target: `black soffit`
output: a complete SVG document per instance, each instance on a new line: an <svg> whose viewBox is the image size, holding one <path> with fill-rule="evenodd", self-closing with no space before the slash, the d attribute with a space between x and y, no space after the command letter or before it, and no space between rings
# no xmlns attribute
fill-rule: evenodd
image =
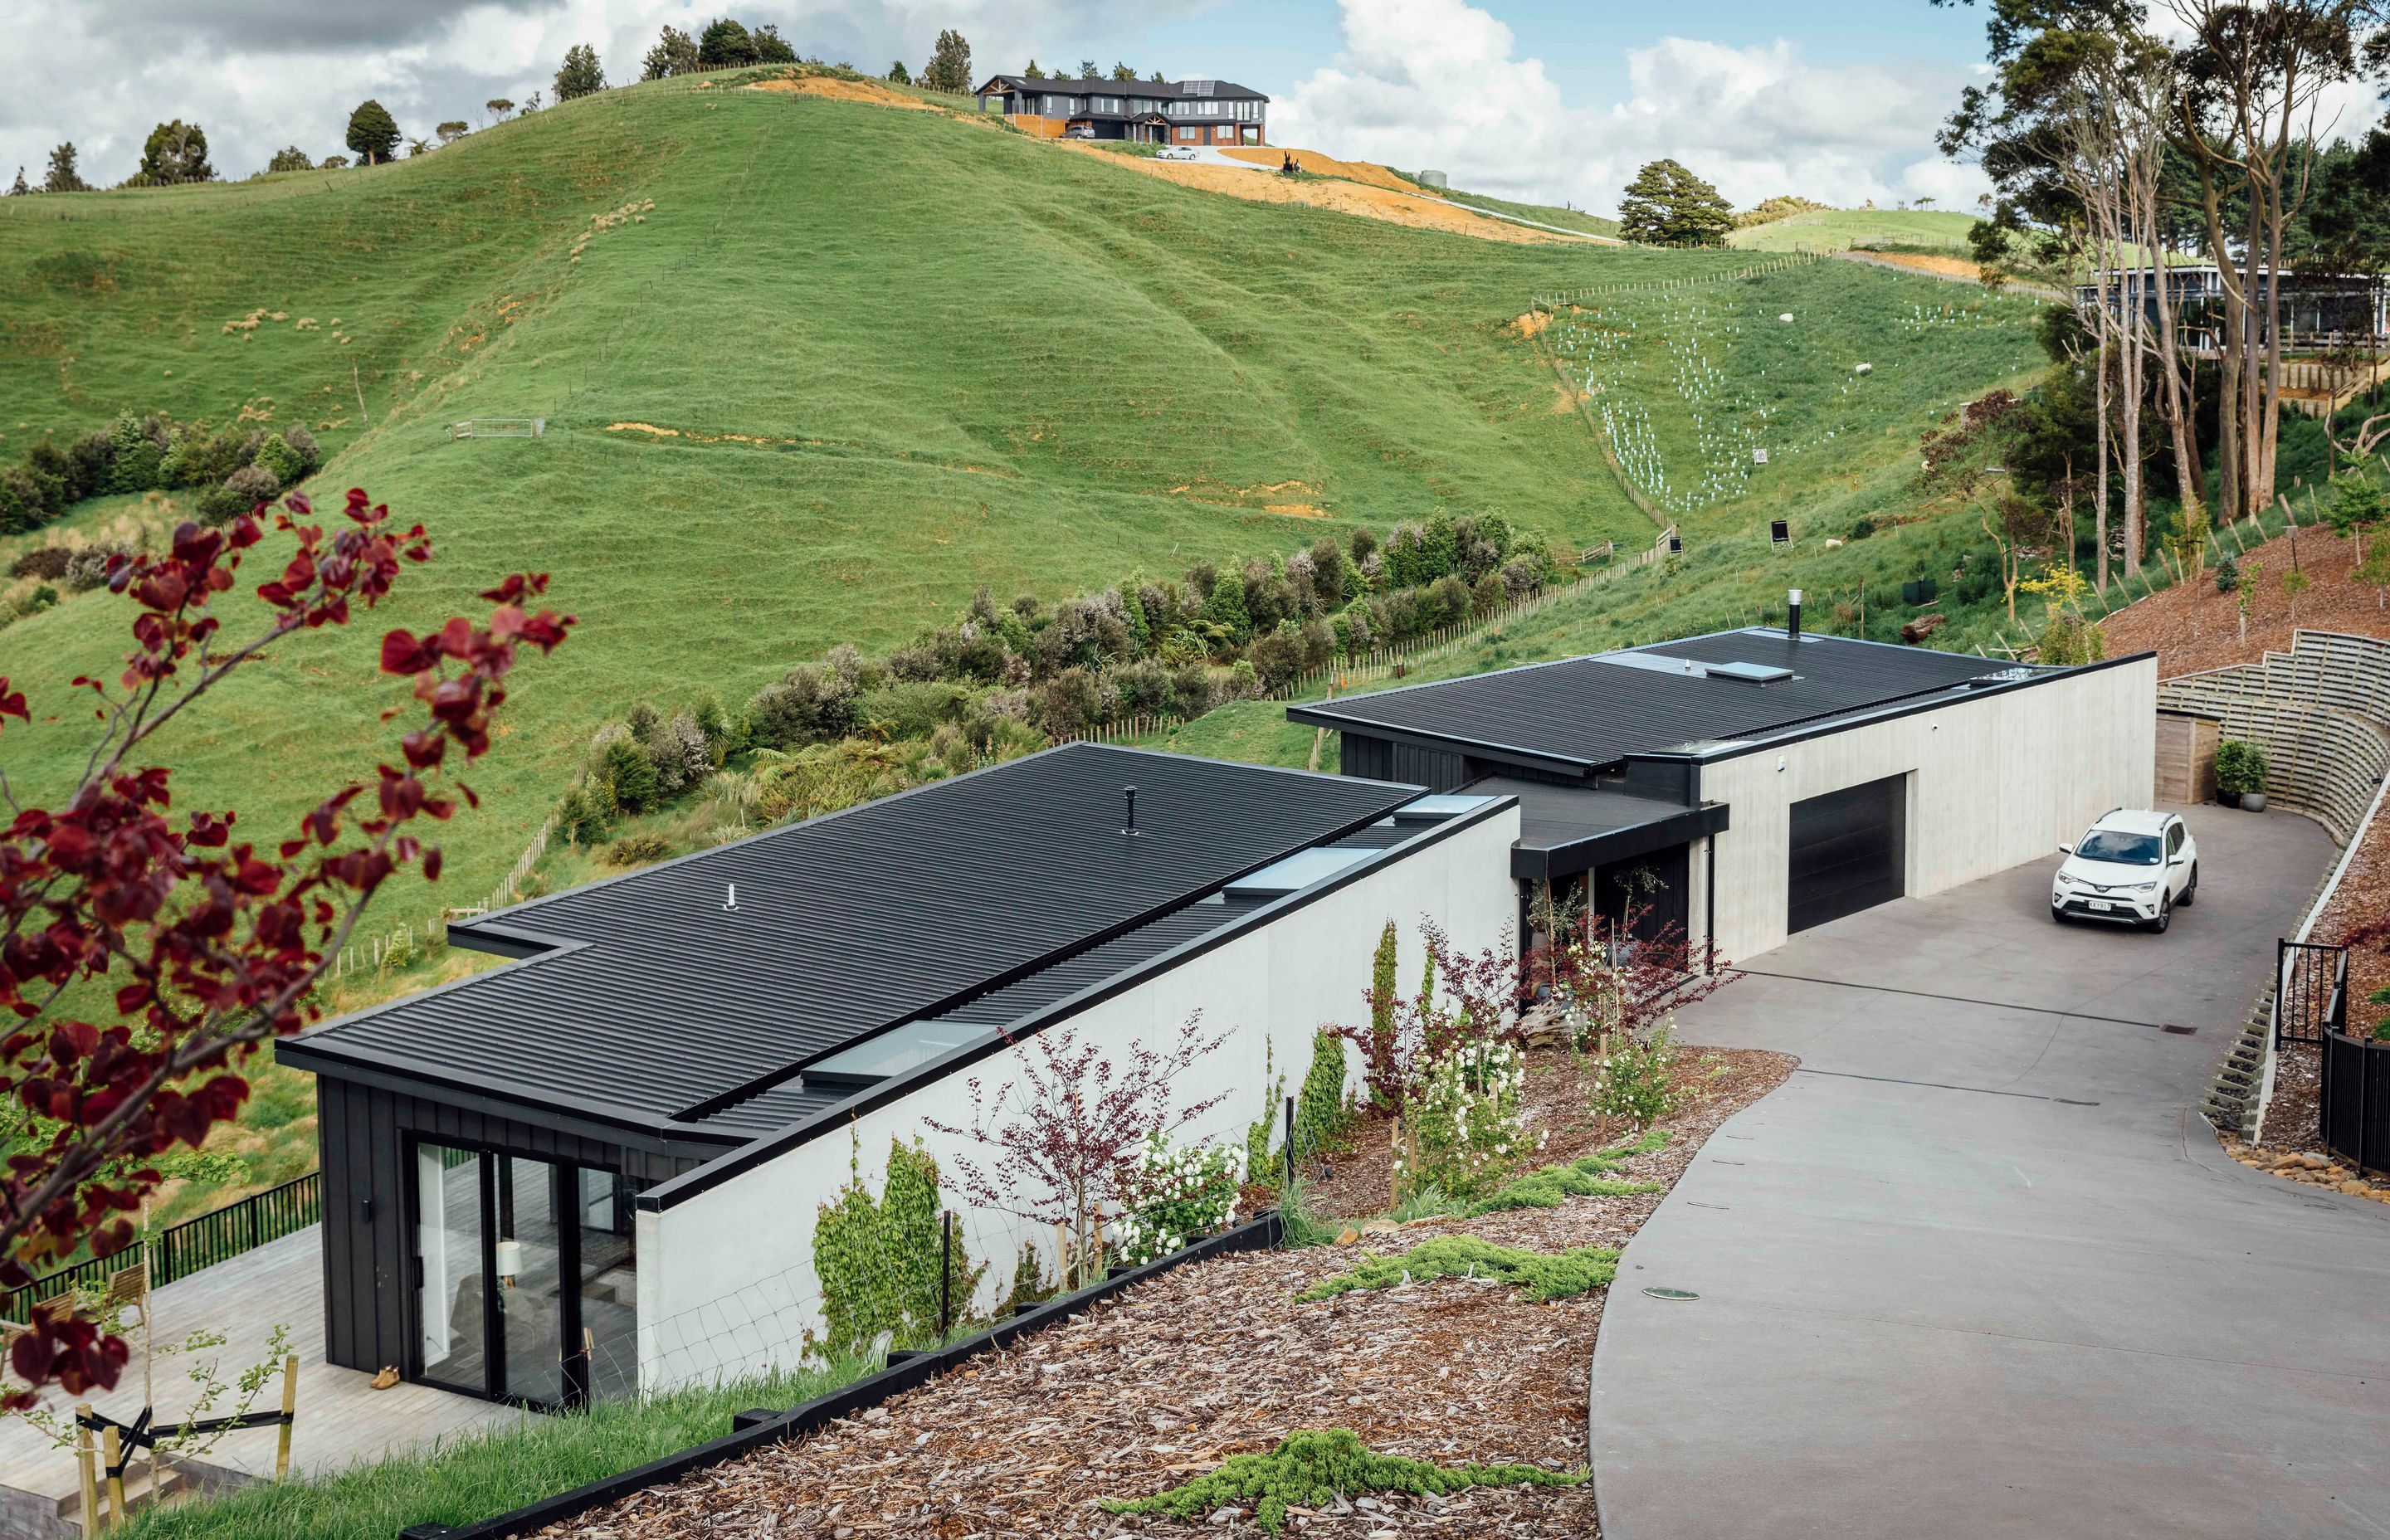
<svg viewBox="0 0 2390 1540"><path fill-rule="evenodd" d="M1698 746L1762 738L1805 724L1881 707L1991 678L2013 680L2014 671L1979 657L1820 635L1792 638L1781 631L1747 628L1636 648L1349 697L1316 705L1289 707L1289 718L1306 724L1368 733L1591 770L1638 755L1694 751ZM1764 680L1712 674L1708 665L1744 665L1734 672L1791 670L1791 677Z"/></svg>
<svg viewBox="0 0 2390 1540"><path fill-rule="evenodd" d="M1067 745L451 926L451 942L522 959L505 968L323 1026L280 1046L288 1062L337 1074L350 1065L671 1132L754 1099L792 1100L798 1065L907 1020L964 1011L972 1002L1155 922L1297 851L1354 834L1420 795L1420 788L1105 746ZM1127 833L1124 787L1137 787L1136 833Z"/></svg>

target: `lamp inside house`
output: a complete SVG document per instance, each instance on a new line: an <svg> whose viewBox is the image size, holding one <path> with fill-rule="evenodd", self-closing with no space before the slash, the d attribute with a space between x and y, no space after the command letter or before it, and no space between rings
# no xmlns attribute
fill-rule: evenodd
<svg viewBox="0 0 2390 1540"><path fill-rule="evenodd" d="M522 1249L520 1241L512 1238L501 1238L495 1245L495 1271L505 1287L513 1287L521 1269L522 1260Z"/></svg>

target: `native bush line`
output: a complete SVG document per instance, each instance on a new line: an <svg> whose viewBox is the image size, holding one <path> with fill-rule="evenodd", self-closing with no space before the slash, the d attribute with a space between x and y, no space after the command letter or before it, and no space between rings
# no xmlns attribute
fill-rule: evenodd
<svg viewBox="0 0 2390 1540"><path fill-rule="evenodd" d="M61 517L76 503L106 495L157 490L199 489L198 518L202 524L219 525L296 485L321 463L320 445L302 423L274 433L231 426L215 430L201 422L177 424L155 415L125 413L111 423L60 446L46 440L32 446L19 463L0 471L0 534L26 533Z"/></svg>

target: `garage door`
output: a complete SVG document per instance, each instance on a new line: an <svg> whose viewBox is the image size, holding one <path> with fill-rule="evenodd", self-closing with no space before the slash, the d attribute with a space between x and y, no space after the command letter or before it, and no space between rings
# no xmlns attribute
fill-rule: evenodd
<svg viewBox="0 0 2390 1540"><path fill-rule="evenodd" d="M1793 803L1791 814L1787 931L1796 932L1901 896L1905 892L1906 776L1894 776Z"/></svg>

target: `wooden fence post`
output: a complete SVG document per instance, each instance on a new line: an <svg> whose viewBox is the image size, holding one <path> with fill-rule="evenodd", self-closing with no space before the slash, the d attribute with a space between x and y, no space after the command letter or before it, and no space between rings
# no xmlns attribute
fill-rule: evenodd
<svg viewBox="0 0 2390 1540"><path fill-rule="evenodd" d="M102 1456L108 1473L106 1480L108 1515L104 1527L114 1527L125 1521L129 1516L126 1509L123 1481L119 1466L122 1454L122 1446L119 1430L112 1423L102 1431Z"/></svg>
<svg viewBox="0 0 2390 1540"><path fill-rule="evenodd" d="M276 1479L280 1482L289 1475L296 1403L298 1355L294 1353L287 1355L284 1363L281 1405L284 1419L279 1429L276 1465Z"/></svg>
<svg viewBox="0 0 2390 1540"><path fill-rule="evenodd" d="M77 1420L77 1455L82 1527L86 1537L96 1536L101 1528L93 1435L85 1421L94 1412L90 1403L76 1405L74 1410Z"/></svg>

